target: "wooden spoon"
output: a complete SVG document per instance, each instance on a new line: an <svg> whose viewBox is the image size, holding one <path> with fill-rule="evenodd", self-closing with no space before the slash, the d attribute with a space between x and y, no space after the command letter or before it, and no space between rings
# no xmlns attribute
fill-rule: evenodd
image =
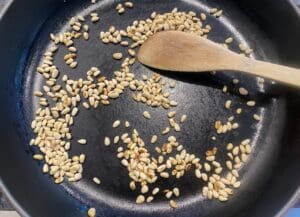
<svg viewBox="0 0 300 217"><path fill-rule="evenodd" d="M251 59L238 54L226 49L220 45L202 37L190 33L186 33L179 31L163 31L155 34L144 43L139 50L138 55L138 60L142 63L148 66L164 70L187 72L202 72L223 70L238 71L266 78L300 88L300 70L293 68L270 63Z"/></svg>

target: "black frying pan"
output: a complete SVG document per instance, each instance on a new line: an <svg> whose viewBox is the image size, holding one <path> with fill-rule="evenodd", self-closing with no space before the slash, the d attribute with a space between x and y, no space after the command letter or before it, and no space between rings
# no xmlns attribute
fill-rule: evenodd
<svg viewBox="0 0 300 217"><path fill-rule="evenodd" d="M49 32L61 32L70 16L88 13L91 9L99 11L102 21L92 26L90 42L77 41L80 64L73 73L61 60L64 51L59 52L56 65L67 74L78 77L91 66L96 65L108 76L117 66L111 59L111 55L118 48L111 45L105 46L99 42L98 35L100 29L106 29L112 24L123 28L134 20L147 17L152 11L167 12L177 6L180 10L207 11L206 6L219 7L225 10L225 17L220 19L208 18L215 28L209 38L220 43L227 36L233 35L238 42L245 42L255 49L253 57L300 67L300 17L294 5L289 0L245 0L241 1L201 0L164 1L144 0L135 1L135 8L119 17L114 9L117 1L104 0L91 7L90 1L34 0L11 0L0 17L0 67L1 71L0 80L0 186L22 216L48 217L85 216L89 206L97 207L98 216L145 216L161 216L238 217L280 216L297 201L300 179L299 118L299 103L297 90L290 90L268 81L262 83L256 78L243 75L219 72L215 76L209 75L187 76L177 75L172 77L178 80L178 87L170 93L180 104L177 110L186 112L190 117L178 139L189 151L201 154L206 150L215 146L222 150L227 141L239 142L243 138L251 138L254 151L250 159L241 172L242 186L228 203L204 200L200 192L202 184L190 174L176 184L182 189L182 196L178 201L179 209L171 210L162 195L151 204L135 205L136 193L132 193L128 188L129 179L126 172L115 157L116 147L103 147L102 143L104 135L113 136L113 132L109 127L115 119L129 120L134 127L138 129L145 141L149 141L150 135L159 132L165 122L166 112L162 109L150 110L154 117L152 121L141 121L141 113L148 107L134 102L130 99L128 91L109 107L101 107L95 110L81 112L73 128L74 141L82 136L89 138L89 144L85 146L73 145L71 153L87 153L87 160L84 166L84 178L78 183L64 183L58 187L48 176L41 173L41 165L32 159L32 154L38 151L29 147L28 143L32 135L30 124L38 102L33 96L33 91L43 86L43 80L35 71L41 56L49 43ZM237 105L241 105L245 111L244 115L238 119L241 127L238 133L221 137L214 143L210 138L213 134L213 120L228 116L228 112L221 108L229 95ZM230 86L231 92L226 95L221 93L220 88L229 83L233 76L239 78L242 85L250 90L250 97L258 102L256 112L262 115L262 122L253 122L251 110L242 105L247 99L239 96L235 87ZM149 69L137 63L132 67L137 76L152 73ZM103 185L95 186L91 180L93 176L101 177ZM161 182L162 187L172 184L172 179L169 183ZM161 72L162 76L169 76L166 72ZM238 51L236 42L233 49Z"/></svg>

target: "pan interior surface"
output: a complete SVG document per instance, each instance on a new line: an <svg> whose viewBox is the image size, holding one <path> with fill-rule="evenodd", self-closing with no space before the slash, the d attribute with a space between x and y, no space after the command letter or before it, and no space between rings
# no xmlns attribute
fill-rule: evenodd
<svg viewBox="0 0 300 217"><path fill-rule="evenodd" d="M81 204L95 207L101 216L197 216L202 217L225 216L235 216L259 196L272 170L273 164L276 160L279 147L277 141L281 135L279 124L283 121L282 101L269 95L268 91L273 84L261 79L234 73L218 72L214 75L210 74L185 76L150 69L136 62L131 69L138 79L143 75L151 76L154 71L160 73L162 77L171 80L175 79L177 84L175 88L167 88L171 99L179 103L175 109L179 115L187 114L187 120L182 126L181 132L162 136L161 131L168 125L167 110L160 108L152 108L144 104L135 102L131 96L132 92L128 90L109 105L87 110L82 107L71 128L73 136L70 155L83 153L87 156L82 179L79 183L65 182L56 188L63 190ZM224 9L224 16L217 18L208 15L206 22L213 26L208 38L222 44L227 37L234 37L234 42L229 49L239 52L238 44L244 42L254 49L252 57L266 59L275 55L264 35L238 9L231 1L194 1L190 0L174 1L156 1L142 0L135 2L133 9L127 9L123 15L118 15L115 9L117 2L105 0L92 5L81 1L72 1L64 3L42 27L31 49L25 72L22 76L23 87L22 114L26 131L30 132L30 122L34 119L35 111L39 106L37 98L32 95L34 91L42 89L44 82L42 76L35 72L42 55L50 44L49 33L59 34L67 28L69 19L73 16L80 15L86 16L90 31L90 38L87 42L81 39L75 42L78 52L78 67L72 70L64 63L63 58L67 51L61 48L56 55L55 64L61 72L59 79L65 74L74 79L85 76L86 71L93 66L97 66L105 77L112 78L113 72L119 68L121 63L112 59L112 54L116 52L126 52L126 48L109 44L103 44L99 39L99 31L106 31L112 24L118 29L124 29L135 20L148 18L152 12L165 13L177 7L179 11L189 11L209 13L209 8L216 7ZM162 193L150 204L135 205L135 201L138 191L133 192L128 188L130 180L127 171L116 157L117 145L104 146L103 141L105 136L112 137L137 129L153 156L157 156L150 141L152 135L159 135L158 143L162 144L173 134L189 153L193 153L201 159L205 159L205 151L217 147L219 160L224 164L226 160L226 144L230 142L238 144L245 139L251 139L253 151L250 158L240 172L242 184L229 201L225 203L205 199L200 192L204 184L196 178L192 170L179 180L175 179L160 180L150 188L158 186L162 189L177 187L181 190L181 195L177 202L179 207L173 211ZM235 119L240 125L239 129L231 133L216 135L213 123L217 120L225 121L229 117L234 115L237 108L242 108L244 112ZM129 121L131 125L129 130L122 126L116 129L111 127L114 120ZM94 24L89 21L89 13L96 11L100 14L100 21ZM239 87L244 87L250 91L250 96L243 97L238 94ZM223 105L227 99L233 99L233 108L227 111ZM254 99L258 105L254 108L246 107L246 100ZM147 110L152 114L151 120L145 120L141 114ZM85 138L89 141L86 146L79 145L76 141L81 138ZM102 183L98 186L92 181L93 177L99 177ZM260 123L253 119L254 112L262 117ZM85 212L86 207L78 204L78 213ZM229 93L223 93L221 89L225 84L229 87ZM26 148L32 134L23 140ZM233 78L239 79L239 85L232 84ZM212 141L211 136L217 136L217 141ZM38 151L32 148L30 154ZM36 163L39 168L43 165Z"/></svg>

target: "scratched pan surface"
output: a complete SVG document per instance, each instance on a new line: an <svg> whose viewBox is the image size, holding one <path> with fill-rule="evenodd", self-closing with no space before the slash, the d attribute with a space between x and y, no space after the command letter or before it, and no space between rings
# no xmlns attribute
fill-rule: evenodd
<svg viewBox="0 0 300 217"><path fill-rule="evenodd" d="M42 54L49 45L49 34L62 32L67 26L68 18L77 15L87 15L92 11L97 11L100 15L100 22L94 24L87 22L90 26L90 41L79 40L74 43L78 49L78 67L73 70L69 69L62 60L65 50L60 50L55 61L61 72L72 78L83 77L88 69L93 66L98 66L106 77L111 78L113 71L118 69L120 63L112 60L111 55L118 51L126 52L121 46L105 45L99 41L99 32L107 30L110 25L114 25L118 28L124 28L135 20L145 19L154 11L161 13L170 11L175 7L182 11L208 12L208 7L217 7L225 10L225 15L218 19L208 16L207 22L214 27L208 38L220 43L230 36L234 36L234 43L229 47L237 52L239 43L243 42L255 49L252 58L277 60L277 56L271 40L267 38L264 32L231 1L194 1L190 0L174 1L156 1L144 0L136 1L132 10L127 9L124 15L120 16L115 11L116 1L100 1L94 5L90 5L89 1L38 1L30 0L27 4L31 5L32 14L26 11L30 7L19 1L13 2L7 13L7 19L3 18L1 23L10 22L11 17L18 17L15 22L23 23L14 28L6 25L14 38L20 33L19 42L6 52L16 52L23 49L15 75L3 77L15 85L6 91L5 102L13 104L10 110L15 116L2 117L9 127L3 127L1 136L8 145L1 148L2 159L6 158L6 167L1 169L2 184L18 209L24 216L84 216L89 206L96 207L98 216L129 216L133 217L144 216L179 216L215 217L252 216L249 210L264 191L269 181L280 150L280 140L283 133L285 114L285 99L274 92L275 85L261 79L242 75L219 72L215 75L208 74L200 75L170 75L165 72L159 72L163 77L177 80L177 87L169 90L171 94L170 98L176 100L179 104L176 109L179 114L188 114L187 122L183 124L181 132L175 134L178 140L187 150L203 159L205 151L214 147L219 148L218 156L224 164L226 158L225 149L227 142L239 143L242 139L251 138L253 151L248 161L240 171L242 184L240 189L236 190L234 196L226 203L206 200L201 194L201 189L204 183L196 179L192 171L188 172L182 179L159 180L157 184L162 189L174 186L181 188L181 196L177 201L179 207L175 210L170 209L167 200L161 194L150 204L135 205L135 199L138 193L128 189L129 180L127 172L116 157L117 146L104 147L103 142L104 136L112 137L128 131L123 127L115 130L110 126L114 120L129 121L132 129L136 128L146 143L152 155L156 157L153 145L149 145L151 135L159 134L167 123L167 111L161 108L153 109L132 100L129 89L108 107L101 106L97 109L86 110L82 108L72 128L73 136L71 154L85 153L87 157L84 167L83 178L78 184L65 182L58 187L48 176L41 173L41 165L30 158L37 150L30 148L28 142L32 136L30 125L38 104L33 92L42 88L44 80L35 71ZM239 107L243 108L243 114L235 118L240 125L239 129L230 133L217 136L217 141L212 141L210 137L215 136L214 123L216 119L226 120ZM136 62L131 69L138 78L141 74L151 75L154 71ZM242 97L237 93L241 85L250 91L250 96ZM224 104L227 99L233 99L233 110L224 110ZM257 101L257 106L251 109L244 105L249 98ZM142 116L143 110L148 110L152 115L151 120L146 121ZM80 146L75 141L80 138L88 138L88 145ZM100 186L95 185L91 180L95 175L103 181ZM251 117L255 113L262 115L262 120L258 123ZM226 84L229 88L229 93L222 93L221 88ZM238 78L240 82L237 86L231 83L232 78ZM168 136L159 136L159 143L165 142ZM9 109L4 106L3 113Z"/></svg>

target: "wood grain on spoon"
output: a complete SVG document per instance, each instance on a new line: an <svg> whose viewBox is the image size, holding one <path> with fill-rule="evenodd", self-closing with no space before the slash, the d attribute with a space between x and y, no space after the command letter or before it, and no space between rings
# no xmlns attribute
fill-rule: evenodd
<svg viewBox="0 0 300 217"><path fill-rule="evenodd" d="M145 42L139 50L138 55L138 60L142 63L151 67L170 71L193 72L202 72L224 70L246 72L246 73L270 79L290 85L300 87L300 70L285 66L254 60L243 56L226 49L220 45L202 37L190 33L186 33L178 31L163 31L155 34Z"/></svg>

